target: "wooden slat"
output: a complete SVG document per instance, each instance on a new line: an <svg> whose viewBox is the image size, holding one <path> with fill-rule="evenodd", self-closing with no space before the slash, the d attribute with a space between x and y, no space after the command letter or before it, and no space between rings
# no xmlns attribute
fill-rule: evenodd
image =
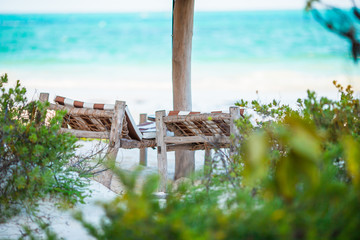
<svg viewBox="0 0 360 240"><path fill-rule="evenodd" d="M48 102L49 98L49 93L40 93L39 100L41 102Z"/></svg>
<svg viewBox="0 0 360 240"><path fill-rule="evenodd" d="M233 156L236 152L237 143L235 141L240 138L239 137L238 134L239 134L238 129L234 121L240 118L240 111L239 107L230 107L229 109L231 117L230 122L230 135L234 135L235 137L235 138L230 147L230 156Z"/></svg>
<svg viewBox="0 0 360 240"><path fill-rule="evenodd" d="M103 117L112 118L114 111L110 110L101 110L85 108L77 108L59 105L57 104L50 104L49 110L66 110L69 114L71 111L71 114L76 115L86 115L94 117Z"/></svg>
<svg viewBox="0 0 360 240"><path fill-rule="evenodd" d="M202 114L198 114L188 115L183 116L183 115L172 116L168 116L164 117L164 123L182 122L185 121L206 121L210 118L213 120L219 120L230 119L230 114L228 113L206 113Z"/></svg>
<svg viewBox="0 0 360 240"><path fill-rule="evenodd" d="M140 165L147 166L147 150L146 148L142 148L141 150L140 148L139 159ZM146 122L147 114L140 114L140 119L139 123L141 124Z"/></svg>
<svg viewBox="0 0 360 240"><path fill-rule="evenodd" d="M163 121L163 119L165 115L165 111L157 111L156 114L156 126L157 132L156 136L157 148L157 153L158 169L160 177L160 182L159 191L164 192L166 191L167 173L167 147L164 138L166 135L166 127Z"/></svg>
<svg viewBox="0 0 360 240"><path fill-rule="evenodd" d="M39 100L39 101L43 103L48 102L49 98L49 93L40 93ZM37 113L40 117L40 118L43 116L40 116L40 111L37 111ZM46 121L41 122L44 124L45 124ZM46 119L46 116L45 117Z"/></svg>
<svg viewBox="0 0 360 240"><path fill-rule="evenodd" d="M123 123L125 115L125 111L126 103L123 101L116 101L115 105L115 109L113 113L111 130L110 131L109 148L113 148L109 152L112 156L115 160L116 158L117 152L120 145L119 136L121 136L122 131L123 127Z"/></svg>
<svg viewBox="0 0 360 240"><path fill-rule="evenodd" d="M121 143L121 148L126 149L140 148L141 149L151 147L156 147L156 143L155 139L144 139L141 141L129 139L120 139Z"/></svg>
<svg viewBox="0 0 360 240"><path fill-rule="evenodd" d="M115 104L115 108L113 113L111 130L110 131L109 141L108 154L108 159L109 163L111 166L115 166L116 159L118 151L120 147L120 135L123 127L123 123L125 115L125 111L126 103L123 101L116 101ZM108 171L104 172L102 178L102 184L110 189L111 189L111 185L113 174L113 172L108 170Z"/></svg>
<svg viewBox="0 0 360 240"><path fill-rule="evenodd" d="M73 135L78 138L87 138L104 139L109 139L109 132L98 132L88 131L80 130L68 129L62 128L60 131L60 133L69 133Z"/></svg>
<svg viewBox="0 0 360 240"><path fill-rule="evenodd" d="M211 149L205 149L204 164L204 172L205 176L209 177L210 176L209 174L211 173L212 163Z"/></svg>
<svg viewBox="0 0 360 240"><path fill-rule="evenodd" d="M190 136L184 137L180 136L182 137L164 137L164 142L167 144L178 144L197 143L206 143L204 142L215 143L226 144L230 143L230 141L229 137L219 136L210 136L212 137L206 136Z"/></svg>
<svg viewBox="0 0 360 240"><path fill-rule="evenodd" d="M211 144L181 144L179 145L169 145L167 146L167 150L168 152L182 150L188 150L193 151L210 149L229 148L230 144L213 145Z"/></svg>

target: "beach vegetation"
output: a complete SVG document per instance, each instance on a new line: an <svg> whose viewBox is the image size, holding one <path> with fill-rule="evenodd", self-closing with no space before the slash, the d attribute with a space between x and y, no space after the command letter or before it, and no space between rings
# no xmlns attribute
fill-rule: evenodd
<svg viewBox="0 0 360 240"><path fill-rule="evenodd" d="M69 160L74 156L74 152L77 146L75 138L69 134L60 134L59 131L65 112L56 112L54 116L49 118L48 109L49 103L45 103L38 101L28 101L25 88L21 86L20 81L17 81L15 87L7 87L8 79L7 74L1 76L0 85L1 96L0 97L0 222L5 221L5 219L14 214L20 209L24 208L31 212L36 205L36 201L48 194L54 194L60 197L70 204L83 201L84 195L83 187L87 184L80 179L79 175L71 171L68 165Z"/></svg>
<svg viewBox="0 0 360 240"><path fill-rule="evenodd" d="M231 157L225 152L219 150L212 160L212 166L206 174L195 180L196 184L185 183L175 189L169 185L166 199L157 199L153 193L157 190L158 182L156 177L150 176L141 189L136 189L139 172L127 173L118 170L114 171L126 188L125 193L110 202L102 204L105 214L99 226L85 220L80 212L75 216L95 239L325 239L359 239L360 215L360 112L359 99L354 98L351 86L345 88L334 82L339 92L339 100L332 100L324 97L318 98L315 92L309 91L306 99L298 100L298 109L293 109L276 101L266 104L255 101L250 102L240 101L239 106L253 109L256 114L246 115L237 121L240 135L232 136L237 144L237 154ZM257 114L258 118L254 122L252 118Z"/></svg>

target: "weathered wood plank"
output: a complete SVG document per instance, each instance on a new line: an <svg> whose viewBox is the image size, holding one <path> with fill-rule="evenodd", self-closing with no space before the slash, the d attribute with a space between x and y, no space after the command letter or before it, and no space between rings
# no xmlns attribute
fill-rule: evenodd
<svg viewBox="0 0 360 240"><path fill-rule="evenodd" d="M140 149L139 157L139 161L140 165L147 166L147 149L145 148L141 148L143 149ZM147 120L147 114L140 114L140 118L139 123L141 124L146 122Z"/></svg>
<svg viewBox="0 0 360 240"><path fill-rule="evenodd" d="M41 102L48 102L49 98L49 93L40 93L39 100Z"/></svg>
<svg viewBox="0 0 360 240"><path fill-rule="evenodd" d="M40 93L39 97L39 101L43 103L48 102L49 100L49 93ZM38 116L39 115L41 114L40 111L37 111ZM42 124L45 124L46 123L45 119L43 122L42 120ZM42 117L41 115L40 118ZM45 117L46 119L46 116Z"/></svg>
<svg viewBox="0 0 360 240"><path fill-rule="evenodd" d="M187 136L185 137L164 137L164 142L167 144L178 144L197 143L195 142L202 143L206 142L213 143L226 144L230 143L230 141L229 137L221 136Z"/></svg>
<svg viewBox="0 0 360 240"><path fill-rule="evenodd" d="M156 143L155 139L144 139L141 141L129 139L121 139L121 148L126 149L140 148L141 149L146 148L150 148L148 147L154 148L156 147Z"/></svg>
<svg viewBox="0 0 360 240"><path fill-rule="evenodd" d="M89 131L70 129L62 128L61 130L60 128L60 133L69 133L73 135L78 138L87 138L104 139L109 139L110 132L99 132Z"/></svg>
<svg viewBox="0 0 360 240"><path fill-rule="evenodd" d="M199 150L204 150L210 148L210 149L229 148L230 144L214 145L209 145L203 146L205 145L189 144L183 144L179 145L167 145L167 152L169 152L181 150L187 150L193 152Z"/></svg>
<svg viewBox="0 0 360 240"><path fill-rule="evenodd" d="M194 0L179 0L174 2L173 23L173 34L172 65L173 94L174 110L191 110L192 105L191 96L191 60L192 42L193 30L194 8Z"/></svg>
<svg viewBox="0 0 360 240"><path fill-rule="evenodd" d="M211 149L205 149L204 164L204 172L205 176L209 176L210 172L211 174L212 162Z"/></svg>
<svg viewBox="0 0 360 240"><path fill-rule="evenodd" d="M166 135L166 127L163 121L163 117L166 115L165 111L157 111L156 114L156 126L157 132L156 136L157 148L157 153L158 169L160 177L160 182L159 191L164 192L166 191L167 173L167 147L165 141L164 143L164 138Z"/></svg>
<svg viewBox="0 0 360 240"><path fill-rule="evenodd" d="M77 108L66 106L61 105L57 104L52 104L51 102L49 109L52 110L66 110L67 112L71 112L71 114L76 115L85 115L95 117L103 117L112 118L114 114L114 111L112 110L102 110L86 108Z"/></svg>
<svg viewBox="0 0 360 240"><path fill-rule="evenodd" d="M204 113L200 114L182 115L167 116L163 118L165 123L169 123L183 121L207 121L210 119L215 120L213 121L219 120L230 119L230 114L228 113Z"/></svg>
<svg viewBox="0 0 360 240"><path fill-rule="evenodd" d="M108 155L108 163L111 167L115 166L116 159L118 151L120 147L120 136L123 126L123 120L125 116L125 111L126 103L123 101L116 101L113 115L112 120L112 124L110 132L109 140ZM113 175L113 171L109 170L105 172L101 178L102 184L110 189L111 189L111 183Z"/></svg>
<svg viewBox="0 0 360 240"><path fill-rule="evenodd" d="M236 152L236 147L237 143L236 140L239 139L238 136L239 134L238 129L235 123L235 120L239 119L241 115L240 114L240 108L238 107L230 107L229 109L231 118L230 119L230 135L235 137L233 140L231 145L230 146L230 156L233 156Z"/></svg>
<svg viewBox="0 0 360 240"><path fill-rule="evenodd" d="M173 100L173 104L174 110L192 110L191 87L191 60L192 42L193 30L194 8L194 0L179 0L174 1L173 12L173 40L172 63ZM176 163L175 164L175 179L182 177L184 177L193 171L195 166L194 153L181 151L175 154Z"/></svg>

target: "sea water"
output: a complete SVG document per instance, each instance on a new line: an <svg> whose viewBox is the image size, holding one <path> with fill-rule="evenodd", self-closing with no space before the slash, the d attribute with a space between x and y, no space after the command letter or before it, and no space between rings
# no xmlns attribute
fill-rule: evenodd
<svg viewBox="0 0 360 240"><path fill-rule="evenodd" d="M0 14L0 73L7 72L12 80L20 78L30 91L47 92L93 101L100 101L110 102L116 99L126 100L144 111L172 107L171 73L172 37L172 12L157 13L82 14ZM350 54L350 44L345 40L323 28L309 14L300 11L250 11L228 12L195 12L192 48L192 83L193 107L200 108L224 107L235 102L241 98L277 98L288 103L295 102L295 97L304 97L306 89L317 90L326 94L330 91L335 91L331 84L332 80L338 80L346 84L352 84L359 89L360 75L359 66L353 63Z"/></svg>
<svg viewBox="0 0 360 240"><path fill-rule="evenodd" d="M103 64L108 63L114 64L165 63L171 60L171 38L172 32L171 13L123 13L121 14L44 14L22 15L0 15L0 63L28 64L95 63ZM338 37L328 32L312 19L311 15L301 11L261 11L247 12L200 12L195 14L194 25L193 50L193 62L214 62L218 63L231 62L243 62L292 61L296 60L305 61L312 61L331 60L348 57L348 47L346 43Z"/></svg>

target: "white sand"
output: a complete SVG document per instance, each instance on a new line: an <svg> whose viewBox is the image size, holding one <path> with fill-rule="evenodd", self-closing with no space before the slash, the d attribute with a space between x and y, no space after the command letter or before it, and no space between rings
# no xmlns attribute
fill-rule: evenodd
<svg viewBox="0 0 360 240"><path fill-rule="evenodd" d="M75 211L82 211L86 220L97 223L104 214L103 210L96 203L99 201L109 201L117 195L96 181L91 180L89 188L92 192L91 196L85 199L86 204L78 204L72 209L65 211L59 210L55 205L56 201L47 199L39 202L39 215L42 219L51 223L51 228L61 237L68 239L92 239L76 220L73 219L72 214ZM4 224L0 224L0 239L16 239L21 236L22 229L22 225L28 225L34 229L39 228L24 211L19 215L14 217ZM128 150L120 149L117 159L117 165L121 168L127 170L131 170L139 165L139 150ZM144 168L143 175L157 173L156 150L150 149L148 151L148 166ZM174 157L174 153L169 153L169 169L168 174L169 178L173 178L175 170ZM203 166L203 151L196 151L196 169L201 169ZM94 146L98 142L80 142L84 146L78 150L83 153L86 152ZM114 181L113 185L118 186Z"/></svg>
<svg viewBox="0 0 360 240"><path fill-rule="evenodd" d="M51 100L57 95L79 100L94 102L114 103L116 99L126 101L136 122L140 113L154 114L156 110L172 110L172 96L171 65L158 66L146 65L123 66L111 65L85 65L29 66L0 66L0 73L8 73L12 84L19 78L28 91L29 98L37 98L40 92L49 92ZM280 66L270 67L264 64L258 66L254 64L250 69L235 63L231 65L203 64L193 64L192 71L192 96L193 110L202 111L223 110L241 99L249 100L258 99L264 102L268 102L275 99L294 106L296 105L296 99L305 97L307 89L315 90L320 95L336 98L338 93L331 83L335 79L345 85L352 84L356 91L356 95L359 96L360 88L360 69L349 61L342 66L335 66L324 69L319 69L312 72L304 72L304 68Z"/></svg>
<svg viewBox="0 0 360 240"><path fill-rule="evenodd" d="M89 188L92 192L92 196L85 200L86 204L78 204L74 209L63 211L59 209L55 206L56 201L47 199L39 202L39 211L38 216L45 221L51 223L51 227L60 237L64 237L66 239L90 239L86 232L77 221L73 219L72 214L75 211L82 211L86 219L95 223L99 221L100 217L104 214L101 208L95 203L98 201L105 201L113 199L116 195L116 194L97 182L91 181ZM33 229L37 229L37 226L27 214L23 211L20 215L12 218L8 223L0 224L0 239L16 239L21 236L22 229L22 225L28 225Z"/></svg>

